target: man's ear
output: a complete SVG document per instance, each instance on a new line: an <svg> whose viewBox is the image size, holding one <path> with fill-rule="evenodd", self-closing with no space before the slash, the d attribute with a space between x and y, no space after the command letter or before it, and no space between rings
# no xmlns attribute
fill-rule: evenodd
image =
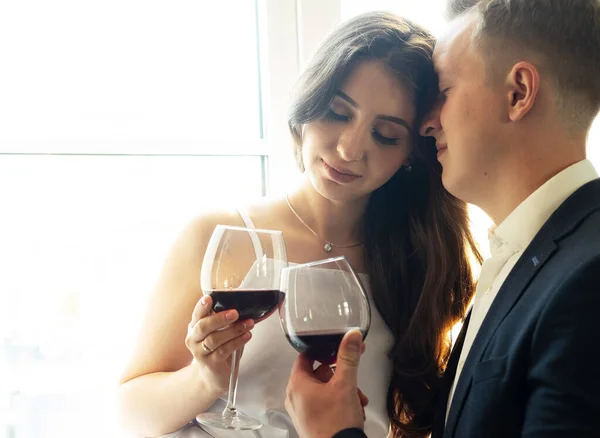
<svg viewBox="0 0 600 438"><path fill-rule="evenodd" d="M530 63L522 61L514 65L506 77L506 83L508 91L508 116L511 121L516 121L520 120L526 116L534 106L538 95L540 84L540 77L537 67Z"/></svg>

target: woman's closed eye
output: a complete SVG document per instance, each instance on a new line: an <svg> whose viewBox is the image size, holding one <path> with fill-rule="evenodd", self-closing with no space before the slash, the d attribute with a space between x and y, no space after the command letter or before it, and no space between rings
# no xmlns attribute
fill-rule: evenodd
<svg viewBox="0 0 600 438"><path fill-rule="evenodd" d="M350 116L339 113L330 107L327 112L326 117L331 120L336 121L340 121L344 122L350 120Z"/></svg>
<svg viewBox="0 0 600 438"><path fill-rule="evenodd" d="M403 129L404 128L397 127L390 122L386 121L385 122L377 121L371 131L371 135L375 141L383 145L398 145L402 140L402 135L396 131ZM347 110L340 105L333 104L329 107L325 116L327 120L338 123L346 123L352 121L353 117Z"/></svg>
<svg viewBox="0 0 600 438"><path fill-rule="evenodd" d="M400 140L400 138L388 137L383 135L374 128L372 130L372 135L375 140L385 145L395 145L399 144Z"/></svg>
<svg viewBox="0 0 600 438"><path fill-rule="evenodd" d="M409 135L408 131L402 126L390 121L381 119L376 121L371 131L371 134L374 140L383 145L401 145Z"/></svg>

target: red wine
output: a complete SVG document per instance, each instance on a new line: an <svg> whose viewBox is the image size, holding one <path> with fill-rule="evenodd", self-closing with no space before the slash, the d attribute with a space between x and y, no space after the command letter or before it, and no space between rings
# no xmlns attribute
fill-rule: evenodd
<svg viewBox="0 0 600 438"><path fill-rule="evenodd" d="M252 319L257 322L265 319L275 311L283 299L284 293L278 290L214 290L209 294L213 300L213 311L218 312L234 309L238 311L240 316L238 320Z"/></svg>
<svg viewBox="0 0 600 438"><path fill-rule="evenodd" d="M336 361L338 349L341 341L344 336L351 328L343 330L319 331L314 331L294 333L286 333L286 337L290 343L297 351L307 354L309 358L325 364L333 365ZM364 333L362 330L363 338L364 340Z"/></svg>

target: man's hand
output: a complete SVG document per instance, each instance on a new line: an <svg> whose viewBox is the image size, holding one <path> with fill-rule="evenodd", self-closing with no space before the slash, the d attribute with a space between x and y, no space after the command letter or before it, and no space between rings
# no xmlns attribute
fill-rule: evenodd
<svg viewBox="0 0 600 438"><path fill-rule="evenodd" d="M332 369L329 365L322 364L318 368L314 370L313 375L326 384L329 380L333 377L334 373ZM358 388L357 391L363 411L363 420L365 420L366 416L364 408L368 405L369 401L368 397ZM366 345L363 342L362 346L361 355L364 353Z"/></svg>
<svg viewBox="0 0 600 438"><path fill-rule="evenodd" d="M345 335L338 351L336 372L331 376L324 367L320 367L313 373L313 362L303 354L299 356L294 365L287 388L286 407L300 436L304 438L330 438L342 429L364 427L364 407L368 401L364 395L357 389L357 376L359 361L363 346L361 332L354 330Z"/></svg>

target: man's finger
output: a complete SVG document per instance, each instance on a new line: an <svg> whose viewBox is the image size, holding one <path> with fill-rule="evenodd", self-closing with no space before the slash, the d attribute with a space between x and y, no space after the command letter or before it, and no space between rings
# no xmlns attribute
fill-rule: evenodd
<svg viewBox="0 0 600 438"><path fill-rule="evenodd" d="M359 389L358 390L358 394L360 401L361 405L363 408L367 406L369 402L369 400L367 396Z"/></svg>
<svg viewBox="0 0 600 438"><path fill-rule="evenodd" d="M351 385L357 386L357 375L362 347L362 335L360 331L356 330L351 330L345 335L340 344L338 351L336 366L336 371L333 378Z"/></svg>

